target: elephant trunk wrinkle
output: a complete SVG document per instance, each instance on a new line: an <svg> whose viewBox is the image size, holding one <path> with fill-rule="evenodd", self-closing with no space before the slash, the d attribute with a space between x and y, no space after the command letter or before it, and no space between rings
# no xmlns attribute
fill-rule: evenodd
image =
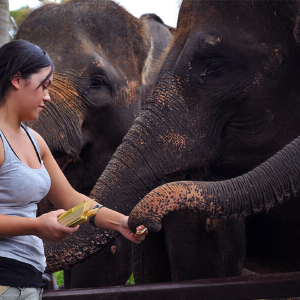
<svg viewBox="0 0 300 300"><path fill-rule="evenodd" d="M202 190L198 190L193 182L175 182L171 183L168 183L157 188L152 191L147 195L136 206L131 212L128 223L131 229L135 228L137 224L144 224L148 228L150 232L158 232L161 228L161 220L168 212L185 208L184 202L187 202L190 209L195 209L197 205L197 201L203 205L205 205L204 199L202 194Z"/></svg>
<svg viewBox="0 0 300 300"><path fill-rule="evenodd" d="M129 225L131 229L135 228L138 224L144 224L150 232L157 232L162 228L161 220L168 212L181 209L189 209L196 211L210 218L229 218L243 217L269 210L277 204L282 203L293 196L299 195L300 179L300 166L298 162L300 161L300 136L268 160L250 172L236 178L223 181L209 182L174 182L163 185L153 190L140 201L132 211L129 218ZM251 188L245 189L245 186Z"/></svg>
<svg viewBox="0 0 300 300"><path fill-rule="evenodd" d="M97 228L92 228L88 225L81 225L77 232L76 232L71 236L64 240L58 243L44 242L45 246L45 252L47 260L46 263L47 263L46 272L54 272L62 270L67 269L78 264L83 260L87 258L91 257L100 251L119 234L115 232L105 230L101 230ZM79 237L85 232L85 240ZM97 235L97 242L94 240L90 240Z"/></svg>

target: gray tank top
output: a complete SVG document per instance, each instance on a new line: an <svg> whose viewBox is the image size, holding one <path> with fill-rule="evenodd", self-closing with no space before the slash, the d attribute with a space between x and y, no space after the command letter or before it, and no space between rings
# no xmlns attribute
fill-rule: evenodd
<svg viewBox="0 0 300 300"><path fill-rule="evenodd" d="M40 149L37 141L29 128L24 125L22 125L30 138L36 150L39 159L42 166L38 169L33 169L22 163L11 148L2 131L0 129L0 135L3 142L5 154L5 158L3 163L0 167L0 214L31 218L36 218L37 205L48 193L51 184L50 177L40 157ZM41 239L33 235L21 236L6 238L0 238L0 257L4 257L17 260L31 265L41 272L44 272L46 266L43 243Z"/></svg>

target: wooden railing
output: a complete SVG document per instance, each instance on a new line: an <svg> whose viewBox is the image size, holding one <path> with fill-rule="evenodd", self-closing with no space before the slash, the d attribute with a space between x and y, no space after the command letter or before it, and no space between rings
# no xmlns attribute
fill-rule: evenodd
<svg viewBox="0 0 300 300"><path fill-rule="evenodd" d="M300 297L300 272L295 272L291 273L285 273L251 276L247 276L200 280L151 284L124 286L115 286L98 288L45 291L43 295L43 300L110 300L194 300L198 299L205 300L223 300L270 299Z"/></svg>

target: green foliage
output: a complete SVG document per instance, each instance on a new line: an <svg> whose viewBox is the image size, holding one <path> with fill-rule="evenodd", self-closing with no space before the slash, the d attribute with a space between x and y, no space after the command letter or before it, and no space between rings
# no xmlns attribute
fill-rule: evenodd
<svg viewBox="0 0 300 300"><path fill-rule="evenodd" d="M57 284L59 286L64 283L63 271L58 271L53 274ZM135 284L133 274L132 274L128 280L127 279L126 285L133 285Z"/></svg>
<svg viewBox="0 0 300 300"><path fill-rule="evenodd" d="M32 10L27 6L26 6L14 11L10 11L10 17L13 17L17 24L18 25L22 24L21 23L28 15Z"/></svg>
<svg viewBox="0 0 300 300"><path fill-rule="evenodd" d="M131 285L135 284L133 274L132 274L128 280L127 279L126 285Z"/></svg>
<svg viewBox="0 0 300 300"><path fill-rule="evenodd" d="M14 39L15 36L19 26L22 23L32 10L27 6L26 6L14 11L10 11L10 29L9 31L10 39Z"/></svg>
<svg viewBox="0 0 300 300"><path fill-rule="evenodd" d="M64 283L63 271L59 271L57 272L56 272L53 274L57 284L59 286Z"/></svg>

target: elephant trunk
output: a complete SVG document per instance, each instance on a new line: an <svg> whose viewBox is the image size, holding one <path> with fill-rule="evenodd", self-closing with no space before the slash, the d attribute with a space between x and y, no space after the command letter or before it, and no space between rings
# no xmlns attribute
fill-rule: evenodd
<svg viewBox="0 0 300 300"><path fill-rule="evenodd" d="M212 182L175 182L166 184L159 187L152 191L138 203L131 213L129 219L129 226L132 231L138 224L143 224L152 232L158 232L161 228L161 218L169 212L181 209L191 209L200 213L207 217L212 218L244 217L253 214L268 210L276 205L284 202L290 198L299 195L300 189L300 136L276 154L265 162L251 171L243 175L229 180Z"/></svg>
<svg viewBox="0 0 300 300"><path fill-rule="evenodd" d="M184 143L179 135L174 134L161 134L158 129L159 124L156 111L150 110L146 110L141 112L139 116L124 138L122 143L117 149L89 195L90 198L94 199L109 208L128 215L136 204L155 187L161 183L165 176L176 171L178 167L176 155L180 156ZM59 270L68 268L84 260L105 249L106 245L118 236L116 232L97 229L90 226L81 225L79 230L63 241L56 243L44 242L47 261L47 272L53 272ZM172 144L177 147L175 153L168 151Z"/></svg>
<svg viewBox="0 0 300 300"><path fill-rule="evenodd" d="M178 162L177 156L180 156L183 147L181 141L181 135L165 133L161 135L159 125L157 117L153 117L159 112L144 109L124 138L122 143L117 149L112 158L91 192L90 196L109 208L114 209L128 215L135 205L148 193L154 188L161 184L162 181L166 182L166 177L181 168ZM176 147L175 151L167 151Z"/></svg>

